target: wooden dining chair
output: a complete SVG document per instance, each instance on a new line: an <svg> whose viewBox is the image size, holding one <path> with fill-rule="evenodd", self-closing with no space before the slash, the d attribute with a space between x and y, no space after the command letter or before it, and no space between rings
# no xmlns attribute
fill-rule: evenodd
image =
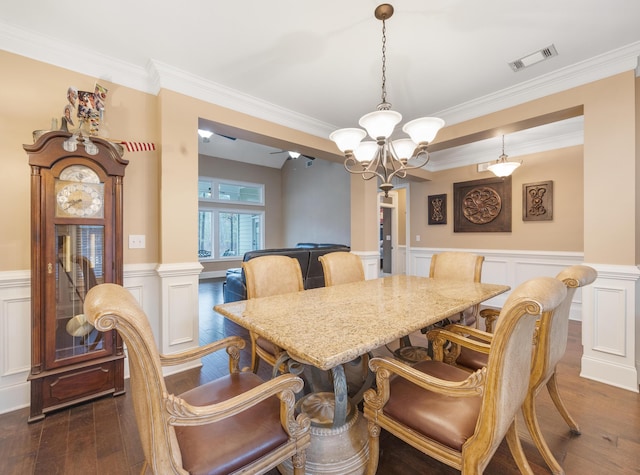
<svg viewBox="0 0 640 475"><path fill-rule="evenodd" d="M89 290L84 305L84 311L89 322L101 331L117 330L127 347L130 372L130 390L139 434L145 458L142 474L149 470L155 474L194 474L263 473L290 459L296 475L305 474L306 449L310 444L310 420L305 414L294 415L295 394L303 388L303 380L289 373L266 382L250 371L238 371L240 351L246 343L239 336L230 337L176 354L160 355L147 317L129 291L116 284L100 284ZM170 394L165 385L162 368L187 363L224 348L228 352L230 374L179 394Z"/></svg>
<svg viewBox="0 0 640 475"><path fill-rule="evenodd" d="M431 259L429 277L437 279L459 280L466 281L480 282L481 278L484 256L466 252L454 251L448 251L432 255ZM459 316L449 319L466 325L471 325L476 324L479 311L479 304L461 312Z"/></svg>
<svg viewBox="0 0 640 475"><path fill-rule="evenodd" d="M516 430L516 416L527 395L532 361L531 352L522 350L531 346L537 319L543 312L553 312L563 301L566 295L566 288L559 280L548 277L542 277L525 282L511 293L500 315L501 323L495 332L487 366L473 373L439 361L431 360L421 362L412 367L392 358L373 358L370 363L371 369L376 372L377 389L365 392L364 415L368 421L370 457L366 473L374 475L378 466L380 429L384 429L424 453L468 475L481 474L505 436L520 473L533 474L525 456Z"/></svg>
<svg viewBox="0 0 640 475"><path fill-rule="evenodd" d="M576 265L564 269L555 277L567 287L566 298L554 313L542 315L537 324L536 337L533 356L533 362L528 394L523 405L523 413L525 421L534 442L553 474L564 474L564 471L555 458L544 438L536 414L535 399L538 393L546 386L554 404L573 434L580 434L579 426L569 413L561 397L558 386L556 368L565 353L568 335L568 325L572 300L577 289L590 284L598 277L594 268L582 265ZM434 330L427 335L434 346L434 358L474 372L487 365L493 338L492 334L477 330L470 332L470 329L459 325L452 325L441 329ZM502 324L500 316L496 323L496 329ZM449 345L449 351L445 354L444 345Z"/></svg>
<svg viewBox="0 0 640 475"><path fill-rule="evenodd" d="M363 281L365 280L364 268L362 263L362 259L357 255L350 252L337 251L326 254L318 258L322 266L324 277L324 281L325 287ZM368 353L361 356L344 366L348 388L348 393L354 405L357 405L361 400L366 389L368 389L373 381L373 376L368 367L368 363L372 355Z"/></svg>
<svg viewBox="0 0 640 475"><path fill-rule="evenodd" d="M347 283L361 281L365 280L364 270L361 258L357 255L349 252L333 252L323 255L318 258L321 263L324 275L324 281L325 287Z"/></svg>
<svg viewBox="0 0 640 475"><path fill-rule="evenodd" d="M264 255L241 263L245 274L248 299L264 297L296 292L305 290L300 265L297 259L281 255ZM287 356L283 349L252 331L250 331L251 349L251 369L254 373L258 371L260 360L263 360L272 366L274 375L279 371L286 372L285 363Z"/></svg>
<svg viewBox="0 0 640 475"><path fill-rule="evenodd" d="M448 251L434 254L431 258L429 278L464 281L480 282L484 256L458 251ZM430 358L432 352L431 348L412 344L409 335L401 337L399 347L394 351L394 355L403 361L410 363L414 363ZM462 311L458 314L436 324L420 329L423 334L434 328L457 322L471 325L476 323L479 309L479 304Z"/></svg>

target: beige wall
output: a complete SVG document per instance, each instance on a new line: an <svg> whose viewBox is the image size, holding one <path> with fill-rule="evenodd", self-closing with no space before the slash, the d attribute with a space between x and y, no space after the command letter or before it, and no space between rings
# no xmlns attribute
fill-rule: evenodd
<svg viewBox="0 0 640 475"><path fill-rule="evenodd" d="M583 175L582 145L516 158L523 160L523 164L512 176L512 233L454 233L454 206L453 183L494 177L490 172L478 172L475 165L434 173L433 181L411 184L411 245L419 247L489 249L504 249L583 252ZM522 184L553 180L553 221L522 221ZM428 225L427 195L447 193L447 225ZM421 236L420 242L416 242L416 234Z"/></svg>
<svg viewBox="0 0 640 475"><path fill-rule="evenodd" d="M5 203L0 209L0 220L3 232L0 241L0 271L25 270L30 269L30 169L22 145L33 143L32 130L49 129L53 118L60 119L66 102L66 91L70 85L82 90L93 90L97 79L8 53L0 50L0 153L2 168L2 185L0 189L0 202ZM158 262L158 160L160 152L151 152L125 153L125 158L129 160L124 179L124 234L146 234L146 248L129 250L125 244L124 263ZM109 89L105 119L109 137L124 140L151 142L158 144L160 139L155 119L157 115L157 99L153 96L99 79L98 83Z"/></svg>
<svg viewBox="0 0 640 475"><path fill-rule="evenodd" d="M584 138L583 167L584 189L592 191L583 193L584 219L584 248L585 262L618 265L634 265L639 262L636 253L636 223L638 214L636 196L639 174L636 166L638 154L636 143L637 127L636 93L638 80L632 70L614 76L542 98L475 119L446 127L438 134L437 142L463 137L489 130L499 131L503 127L536 117L571 108L582 107L584 111ZM507 249L519 249L519 243L514 240ZM616 236L616 244L611 246L611 236Z"/></svg>
<svg viewBox="0 0 640 475"><path fill-rule="evenodd" d="M533 164L544 157L525 158L525 166L514 175L514 233L508 236L486 236L487 241L472 247L498 247L506 249L583 249L586 262L631 265L638 263L638 209L636 196L637 182L640 176L636 164L638 156L638 79L631 71L443 129L437 140L445 140L505 125L569 107L584 106L585 139L582 164L585 190L598 190L580 194L576 188L576 199L583 201L583 241L555 233L537 233L538 229L566 226L559 221L564 212L570 220L572 210L563 211L567 197L566 171L559 170L553 223L521 223L517 202L522 180L554 179L556 161L549 155L549 166L538 174ZM125 263L170 263L193 262L196 255L197 195L189 190L196 182L198 174L197 123L203 118L234 130L239 138L256 141L269 140L278 146L301 143L305 154L337 160L336 148L330 141L163 89L157 97L100 80L109 90L106 119L110 137L128 140L156 142L158 152L127 153L125 157L130 161L125 178L124 234L146 234L147 249L125 250ZM0 62L3 72L0 76L0 124L3 185L0 189L0 200L11 205L0 208L4 233L0 245L0 271L29 270L29 171L22 143L32 143L31 130L49 128L52 119L62 116L67 87L92 88L97 79L1 51ZM485 239L485 237L454 236L449 225L437 232L426 226L425 195L443 190L449 194L454 180L474 179L479 176L463 169L449 172L451 176L432 174L438 180L411 188L411 245L415 245L415 234L432 235L434 245L467 247L470 239ZM377 251L376 185L351 176L351 244L355 251ZM570 149L568 159L578 164L579 149ZM611 236L616 236L616 246L611 245ZM363 217L373 215L371 223ZM431 241L420 240L421 247Z"/></svg>

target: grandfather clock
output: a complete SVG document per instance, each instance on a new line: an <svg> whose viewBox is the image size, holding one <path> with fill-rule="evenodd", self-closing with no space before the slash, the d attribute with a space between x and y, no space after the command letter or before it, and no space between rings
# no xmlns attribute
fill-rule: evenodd
<svg viewBox="0 0 640 475"><path fill-rule="evenodd" d="M124 355L122 342L116 331L100 332L86 321L83 311L84 296L91 287L104 282L123 284L123 177L128 161L122 158L123 152L118 146L99 138L54 131L41 134L32 145L24 145L31 169L31 232L32 364L29 379L31 386L31 406L29 422L42 419L47 412L108 394L118 395L124 393Z"/></svg>

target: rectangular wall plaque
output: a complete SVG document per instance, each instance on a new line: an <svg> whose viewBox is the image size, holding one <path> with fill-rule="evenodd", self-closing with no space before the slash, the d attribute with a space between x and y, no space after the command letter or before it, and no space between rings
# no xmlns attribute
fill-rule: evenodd
<svg viewBox="0 0 640 475"><path fill-rule="evenodd" d="M511 232L511 188L512 184L511 175L507 177L499 177L454 183L454 232Z"/></svg>
<svg viewBox="0 0 640 475"><path fill-rule="evenodd" d="M447 194L440 194L438 195L428 195L428 225L447 224Z"/></svg>
<svg viewBox="0 0 640 475"><path fill-rule="evenodd" d="M523 184L523 221L532 221L553 220L553 181L543 181L543 182Z"/></svg>

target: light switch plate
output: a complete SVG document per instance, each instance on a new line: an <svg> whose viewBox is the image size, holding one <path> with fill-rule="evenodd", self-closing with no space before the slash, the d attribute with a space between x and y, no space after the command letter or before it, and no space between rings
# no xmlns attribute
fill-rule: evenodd
<svg viewBox="0 0 640 475"><path fill-rule="evenodd" d="M140 249L145 248L145 235L129 235L129 249Z"/></svg>

